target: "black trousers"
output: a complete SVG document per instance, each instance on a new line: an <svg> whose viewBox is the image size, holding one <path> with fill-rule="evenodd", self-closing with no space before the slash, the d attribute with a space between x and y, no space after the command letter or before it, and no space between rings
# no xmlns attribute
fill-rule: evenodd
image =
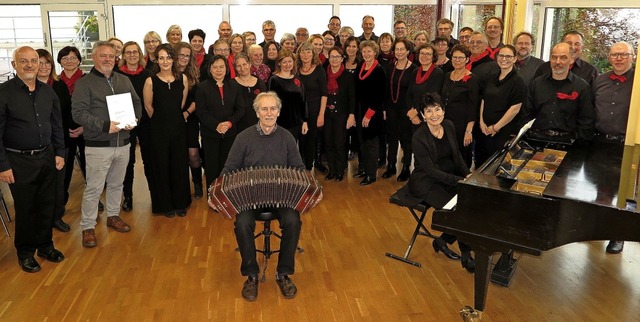
<svg viewBox="0 0 640 322"><path fill-rule="evenodd" d="M77 138L70 138L70 139L66 148L65 164L64 183L64 199L65 205L69 198L69 192L68 192L72 176L74 171L74 165L77 152L79 156L78 160L84 178L86 179L86 169L85 146L84 137L81 136Z"/></svg>
<svg viewBox="0 0 640 322"><path fill-rule="evenodd" d="M343 175L347 167L347 148L346 150L347 131L346 126L348 115L343 113L331 112L327 112L325 115L325 122L323 131L326 154L330 173Z"/></svg>
<svg viewBox="0 0 640 322"><path fill-rule="evenodd" d="M123 183L123 194L125 198L131 198L133 194L134 171L135 159L135 154L137 143L137 132L135 128L130 131L130 153L129 162L127 166Z"/></svg>
<svg viewBox="0 0 640 322"><path fill-rule="evenodd" d="M388 145L387 161L389 165L395 166L397 162L397 158L399 143L403 150L402 164L407 167L410 166L412 155L411 138L412 140L412 124L406 115L406 111L399 109L388 109L387 114L386 130Z"/></svg>
<svg viewBox="0 0 640 322"><path fill-rule="evenodd" d="M294 273L295 269L295 253L298 243L302 224L299 212L290 208L275 208L270 210L275 211L277 220L278 219L282 237L276 272L283 275L290 275ZM258 275L260 271L256 257L255 235L256 216L263 210L257 209L242 212L237 215L235 223L235 233L242 260L241 267L241 273L243 276L254 275Z"/></svg>
<svg viewBox="0 0 640 322"><path fill-rule="evenodd" d="M447 202L451 200L456 193L456 187L452 186L446 186L438 184L434 184L431 188L427 194L427 197L425 201L436 209L441 209L445 206ZM444 233L439 237L444 240L449 244L453 244L457 240L456 236L448 233ZM462 253L467 253L471 251L471 248L467 244L459 242L459 248Z"/></svg>
<svg viewBox="0 0 640 322"><path fill-rule="evenodd" d="M220 174L223 168L235 138L235 136L230 136L228 137L218 138L206 137L202 137L202 141L205 159L206 161L204 167L206 178L206 189L208 189L213 181L220 176Z"/></svg>
<svg viewBox="0 0 640 322"><path fill-rule="evenodd" d="M151 152L150 141L149 126L146 124L136 127L136 136L138 140L140 147L140 152L143 164L143 168L149 189L152 185L153 177L151 173ZM130 139L132 147L134 145L134 141Z"/></svg>
<svg viewBox="0 0 640 322"><path fill-rule="evenodd" d="M11 165L15 183L9 185L14 200L15 216L15 233L14 244L19 258L33 256L36 249L44 251L53 247L52 234L52 226L54 218L56 191L56 171L53 149L49 147L43 152L36 155L26 155L7 151L7 156Z"/></svg>
<svg viewBox="0 0 640 322"><path fill-rule="evenodd" d="M313 168L314 162L319 153L318 148L320 147L323 129L317 127L317 121L318 115L314 115L310 114L307 121L308 129L307 134L301 137L299 145L299 149L304 163L307 170L311 170Z"/></svg>

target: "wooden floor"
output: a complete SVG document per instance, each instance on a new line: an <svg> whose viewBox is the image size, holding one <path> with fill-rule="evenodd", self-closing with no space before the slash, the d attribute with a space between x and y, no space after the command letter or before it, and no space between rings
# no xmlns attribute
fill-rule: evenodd
<svg viewBox="0 0 640 322"><path fill-rule="evenodd" d="M457 312L465 305L473 305L473 275L466 272L459 263L434 252L429 238L419 237L411 256L424 265L420 269L384 256L387 251L403 255L415 222L406 210L388 203L388 196L401 186L394 180L380 179L370 186L360 187L355 179L324 183L325 198L319 206L304 216L300 244L305 250L296 256L296 274L292 276L300 292L294 300L286 300L280 295L274 278L277 255L270 261L266 283L260 283L258 300L252 303L243 300L240 293L244 279L239 273L240 260L233 232L233 223L208 210L205 200L195 201L184 219L151 216L149 198L141 164L136 164L134 211L121 215L134 228L128 233L122 234L106 228L105 214L101 214L96 231L99 246L91 249L82 248L79 223L82 188L79 171L75 173L65 220L73 226L70 233L53 232L55 244L67 257L62 263L41 262L42 270L34 274L23 273L19 268L12 240L0 232L0 320L5 321L317 321L461 321ZM545 253L540 257L522 256L512 286L507 288L491 285L483 321L639 321L640 316L640 246L636 243L627 243L621 255L604 254L604 241L572 244ZM5 184L3 191L13 213L9 191Z"/></svg>

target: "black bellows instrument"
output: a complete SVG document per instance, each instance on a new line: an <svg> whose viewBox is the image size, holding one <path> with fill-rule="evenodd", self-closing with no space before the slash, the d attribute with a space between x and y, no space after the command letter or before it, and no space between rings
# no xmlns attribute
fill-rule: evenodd
<svg viewBox="0 0 640 322"><path fill-rule="evenodd" d="M225 218L232 219L240 212L253 209L276 207L285 207L294 209L302 213L312 208L318 202L322 195L322 188L311 172L295 168L280 166L265 166L263 167L255 167L239 170L221 176L214 181L208 189L209 193L208 204Z"/></svg>

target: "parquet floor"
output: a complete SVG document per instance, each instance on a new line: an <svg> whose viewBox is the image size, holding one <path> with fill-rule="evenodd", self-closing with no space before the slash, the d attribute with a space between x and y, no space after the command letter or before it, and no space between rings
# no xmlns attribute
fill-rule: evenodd
<svg viewBox="0 0 640 322"><path fill-rule="evenodd" d="M429 239L420 236L410 256L424 265L419 268L384 257L387 250L402 256L415 222L406 210L388 203L388 196L402 185L393 180L381 180L365 188L349 177L344 182L324 182L325 198L319 206L304 216L300 245L306 251L296 256L296 274L292 276L300 291L294 300L283 299L274 280L276 256L270 261L266 283L261 283L258 300L252 303L243 301L240 292L244 279L239 273L240 257L237 252L232 223L207 209L205 200L195 201L186 218L170 218L151 216L147 186L140 162L136 166L134 210L121 216L133 226L132 232L122 234L106 228L106 220L102 213L97 227L98 247L91 249L82 248L79 223L82 188L80 172L75 172L71 190L72 194L65 220L73 226L70 233L54 232L55 245L68 257L60 264L41 262L42 270L35 274L23 273L18 266L12 239L0 232L0 321L7 321L393 321L461 321L457 310L473 303L473 276L465 271L460 264L432 251ZM627 243L621 255L604 254L605 241L573 243L545 253L540 257L522 256L512 286L507 288L491 285L483 321L640 321L640 249L639 243ZM13 214L11 197L7 186L2 186L6 198Z"/></svg>

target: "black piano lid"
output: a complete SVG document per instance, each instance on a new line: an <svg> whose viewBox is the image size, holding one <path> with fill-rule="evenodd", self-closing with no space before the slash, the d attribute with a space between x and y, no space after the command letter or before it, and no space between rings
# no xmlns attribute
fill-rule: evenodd
<svg viewBox="0 0 640 322"><path fill-rule="evenodd" d="M580 201L591 203L606 207L616 207L624 146L622 143L612 142L595 141L587 148L573 146L568 152L544 191L543 195L547 197Z"/></svg>

